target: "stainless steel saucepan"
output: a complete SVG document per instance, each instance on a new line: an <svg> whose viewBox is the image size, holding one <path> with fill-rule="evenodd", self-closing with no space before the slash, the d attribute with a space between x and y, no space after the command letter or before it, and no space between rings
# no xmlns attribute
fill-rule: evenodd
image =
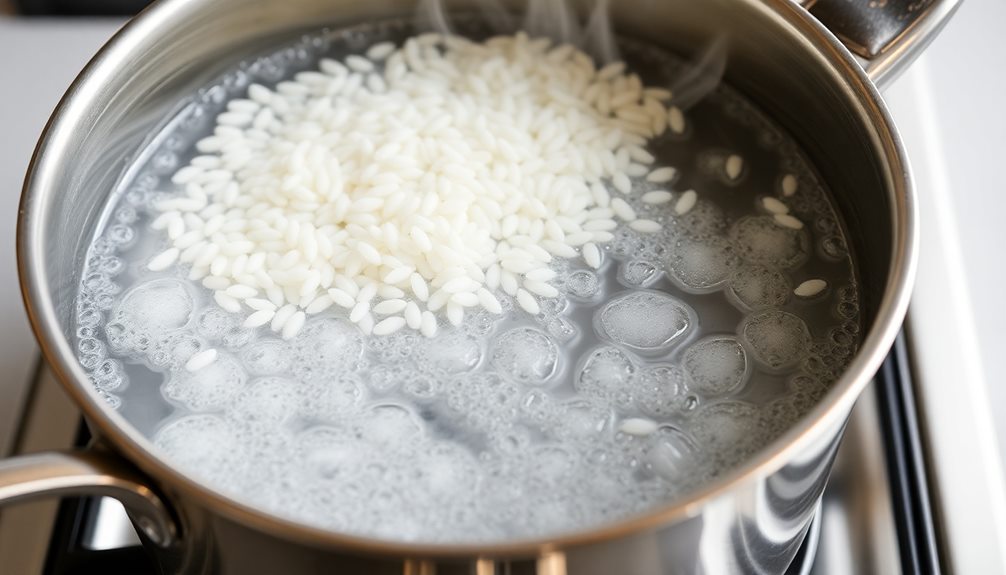
<svg viewBox="0 0 1006 575"><path fill-rule="evenodd" d="M688 498L640 517L563 537L479 545L396 544L321 530L287 520L232 500L182 473L160 458L151 444L98 398L76 358L73 342L73 298L80 281L81 260L109 190L142 140L181 98L221 71L221 66L299 32L412 13L415 0L283 0L163 0L130 22L102 49L67 91L42 136L27 174L20 210L17 247L24 300L45 357L81 409L99 441L88 450L25 456L0 462L0 504L61 495L108 495L123 501L150 552L165 572L242 574L261 573L549 574L782 573L800 545L824 486L849 411L887 352L906 312L915 263L917 236L914 193L905 152L878 90L927 43L956 8L959 0L810 0L809 7L787 0L622 0L610 3L618 33L661 45L687 57L723 34L730 40L725 79L775 118L802 145L830 187L849 230L861 280L865 338L859 354L821 403L795 426L746 463ZM452 9L477 4L455 1Z"/></svg>

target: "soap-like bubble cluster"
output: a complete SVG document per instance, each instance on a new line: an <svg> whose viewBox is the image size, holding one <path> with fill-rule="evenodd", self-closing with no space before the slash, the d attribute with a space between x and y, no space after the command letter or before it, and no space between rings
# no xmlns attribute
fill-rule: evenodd
<svg viewBox="0 0 1006 575"><path fill-rule="evenodd" d="M635 291L624 295L617 296L604 306L597 315L596 328L598 332L615 343L648 355L658 354L668 351L678 340L683 339L696 322L693 311L681 301L665 293L656 291Z"/></svg>
<svg viewBox="0 0 1006 575"><path fill-rule="evenodd" d="M713 336L697 342L688 349L684 356L684 368L687 374L690 389L707 397L722 396L737 390L743 385L748 375L748 365L744 349L733 337L723 336Z"/></svg>
<svg viewBox="0 0 1006 575"><path fill-rule="evenodd" d="M524 327L511 330L499 335L493 345L492 362L498 371L522 383L544 384L555 371L558 360L558 347L552 339L537 329Z"/></svg>
<svg viewBox="0 0 1006 575"><path fill-rule="evenodd" d="M656 140L651 152L679 171L664 183L634 177L630 195L607 188L608 201L620 197L638 216L664 226L654 234L619 225L597 258L555 258L550 266L557 297L542 298L536 315L497 293L501 314L470 310L458 327L441 322L433 339L405 329L386 336L365 335L339 305L308 316L300 332L286 342L266 326L251 328L213 302L210 288L187 279L185 266L152 273L143 264L166 247L147 227L175 168L190 161L191 145L208 134L213 118L253 82L270 85L316 65L319 55L399 37L400 29L390 27L308 38L295 46L245 65L204 90L168 124L160 145L141 154L142 168L111 197L106 227L97 231L82 272L76 307L76 347L97 392L151 438L171 462L218 490L282 516L324 528L395 540L459 542L522 538L588 528L666 504L742 463L818 403L851 359L860 338L858 291L842 231L823 187L795 144L741 97L724 85L688 112L685 129ZM651 46L629 45L624 52L659 85L674 77L677 61ZM778 158L780 174L737 165L730 157L754 148ZM814 298L795 297L793 288L814 275L831 286ZM767 213L766 192L786 204L789 213ZM722 141L716 149L696 149L696 142ZM802 227L778 215L798 217Z"/></svg>
<svg viewBox="0 0 1006 575"><path fill-rule="evenodd" d="M794 366L804 358L809 350L811 342L811 337L805 322L797 316L787 312L776 310L770 310L752 314L745 319L740 328L740 337L752 352L755 359L768 369L775 371L783 370Z"/></svg>

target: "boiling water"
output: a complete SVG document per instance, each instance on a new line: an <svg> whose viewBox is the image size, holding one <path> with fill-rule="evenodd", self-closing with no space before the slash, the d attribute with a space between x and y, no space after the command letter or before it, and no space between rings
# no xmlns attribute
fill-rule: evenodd
<svg viewBox="0 0 1006 575"><path fill-rule="evenodd" d="M284 342L266 328L244 329L239 318L216 307L207 289L185 278L185 268L152 273L143 265L167 243L162 233L148 229L154 203L177 192L170 175L193 156L192 144L210 131L214 115L253 81L269 85L315 64L321 55L363 51L368 44L403 32L391 26L316 36L239 67L186 102L151 141L111 197L89 252L78 299L78 350L97 390L174 463L214 488L250 504L296 520L331 529L398 540L481 541L579 530L639 513L671 501L736 466L792 424L820 398L851 358L858 338L857 290L842 227L813 168L788 136L733 90L723 85L688 112L688 130L654 139L651 149L661 164L678 167L679 176L671 185L636 182L629 202L641 216L663 223L662 233L643 235L621 226L604 249L602 267L593 271L580 260L554 260L560 297L541 300L542 312L532 318L501 293L503 316L470 312L459 329L443 324L435 339L404 331L385 337L363 335L337 307L310 318L299 336ZM625 45L626 58L648 85L671 85L682 63L653 47ZM775 224L761 203L764 196L781 196L785 174L796 175L797 192L784 200L807 226L799 231ZM672 203L654 207L638 201L643 192L659 188L699 190L699 203L683 217L675 215ZM192 374L182 367L195 352L212 347L221 352L216 362ZM825 279L829 288L812 298L795 297L792 289L809 278ZM744 156L744 170L737 180L726 176L725 163L730 153Z"/></svg>

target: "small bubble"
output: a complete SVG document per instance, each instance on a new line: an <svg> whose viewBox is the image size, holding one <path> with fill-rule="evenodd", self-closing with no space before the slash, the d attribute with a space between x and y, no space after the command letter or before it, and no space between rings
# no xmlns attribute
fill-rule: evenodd
<svg viewBox="0 0 1006 575"><path fill-rule="evenodd" d="M649 262L636 260L626 263L621 266L619 272L622 283L630 287L646 287L655 281L659 276L657 266Z"/></svg>
<svg viewBox="0 0 1006 575"><path fill-rule="evenodd" d="M590 299L599 293L600 283L598 276L593 272L586 270L578 270L571 273L566 279L566 287L569 291L570 295L580 299Z"/></svg>
<svg viewBox="0 0 1006 575"><path fill-rule="evenodd" d="M104 355L94 354L87 354L79 356L79 361L82 367L87 370L93 370L104 359Z"/></svg>
<svg viewBox="0 0 1006 575"><path fill-rule="evenodd" d="M189 108L189 112L182 122L182 127L187 130L194 131L202 130L208 124L208 119L206 111L203 106L193 105Z"/></svg>
<svg viewBox="0 0 1006 575"><path fill-rule="evenodd" d="M118 396L108 393L103 392L99 390L100 395L107 405L113 410L118 410L122 404L122 400Z"/></svg>
<svg viewBox="0 0 1006 575"><path fill-rule="evenodd" d="M97 366L92 373L94 384L99 388L106 391L111 391L120 387L124 381L124 376L120 362L110 359L106 359Z"/></svg>
<svg viewBox="0 0 1006 575"><path fill-rule="evenodd" d="M179 160L176 154L170 151L166 151L156 155L151 161L151 169L162 174L173 172L178 166Z"/></svg>
<svg viewBox="0 0 1006 575"><path fill-rule="evenodd" d="M859 313L859 307L855 302L849 301L840 301L837 307L837 311L840 317L851 320L857 317Z"/></svg>
<svg viewBox="0 0 1006 575"><path fill-rule="evenodd" d="M139 190L150 192L160 183L160 177L154 174L147 173L136 180L135 187Z"/></svg>
<svg viewBox="0 0 1006 575"><path fill-rule="evenodd" d="M115 257L106 257L101 259L96 267L99 271L111 277L117 276L125 270L125 263L122 259Z"/></svg>
<svg viewBox="0 0 1006 575"><path fill-rule="evenodd" d="M127 205L119 207L115 212L115 220L123 224L129 225L133 223L138 219L138 215L136 209Z"/></svg>
<svg viewBox="0 0 1006 575"><path fill-rule="evenodd" d="M834 260L840 260L846 258L848 255L848 251L843 238L837 235L835 236L829 236L821 240L821 250L825 256Z"/></svg>
<svg viewBox="0 0 1006 575"><path fill-rule="evenodd" d="M92 328L98 325L102 320L102 316L101 312L94 308L87 308L79 312L77 318L77 325L83 327L90 327Z"/></svg>
<svg viewBox="0 0 1006 575"><path fill-rule="evenodd" d="M226 90L221 85L216 85L208 88L204 89L200 95L200 99L204 102L215 105L219 105L225 102L227 98Z"/></svg>
<svg viewBox="0 0 1006 575"><path fill-rule="evenodd" d="M169 135L164 141L163 145L166 149L171 150L179 150L185 146L185 141L177 135Z"/></svg>
<svg viewBox="0 0 1006 575"><path fill-rule="evenodd" d="M406 380L402 387L404 392L415 397L423 399L430 399L436 395L438 387L434 379L421 375L415 375Z"/></svg>
<svg viewBox="0 0 1006 575"><path fill-rule="evenodd" d="M626 346L636 352L648 354L662 353L683 339L688 332L695 328L696 320L694 311L680 300L660 291L639 290L625 293L611 300L595 314L594 323L596 331L605 338L614 343Z"/></svg>
<svg viewBox="0 0 1006 575"><path fill-rule="evenodd" d="M521 382L531 384L542 384L555 372L558 362L558 348L555 342L539 330L531 328L516 328L500 335L492 345L491 361L500 372Z"/></svg>
<svg viewBox="0 0 1006 575"><path fill-rule="evenodd" d="M149 192L147 191L133 188L126 193L124 198L126 202L132 206L135 206L144 209L149 205Z"/></svg>
<svg viewBox="0 0 1006 575"><path fill-rule="evenodd" d="M777 310L770 310L749 315L743 322L738 330L746 347L752 351L754 358L773 371L782 370L794 365L803 359L809 351L811 344L810 334L805 322L800 318L792 314Z"/></svg>
<svg viewBox="0 0 1006 575"><path fill-rule="evenodd" d="M83 338L78 341L78 351L83 354L97 354L101 355L105 353L105 348L103 343L96 339L88 337L87 338Z"/></svg>
<svg viewBox="0 0 1006 575"><path fill-rule="evenodd" d="M806 230L797 230L778 225L770 216L750 216L739 219L733 226L730 232L734 247L741 258L751 263L776 268L791 268L805 261L809 253L808 245L809 241Z"/></svg>
<svg viewBox="0 0 1006 575"><path fill-rule="evenodd" d="M114 255L117 249L116 244L115 244L106 238L99 238L92 243L91 252L96 255L103 256L107 256Z"/></svg>

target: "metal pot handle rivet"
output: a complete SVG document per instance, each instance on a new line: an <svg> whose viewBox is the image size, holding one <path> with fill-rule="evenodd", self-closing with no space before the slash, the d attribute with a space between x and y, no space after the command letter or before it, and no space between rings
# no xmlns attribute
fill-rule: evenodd
<svg viewBox="0 0 1006 575"><path fill-rule="evenodd" d="M178 535L177 524L159 495L145 485L145 479L118 455L94 451L73 451L69 452L50 452L20 456L0 461L0 506L51 497L72 496L108 496L122 503L136 525L151 542L161 547L170 547L176 542Z"/></svg>

